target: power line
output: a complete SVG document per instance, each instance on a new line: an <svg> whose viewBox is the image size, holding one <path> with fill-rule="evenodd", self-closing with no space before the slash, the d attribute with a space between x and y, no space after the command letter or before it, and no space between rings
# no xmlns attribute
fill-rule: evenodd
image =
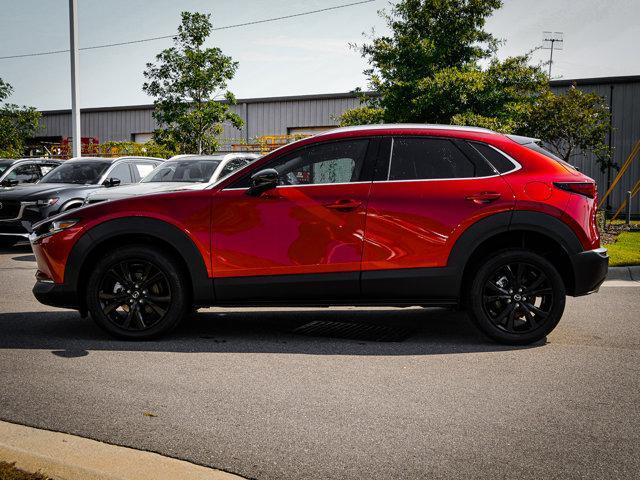
<svg viewBox="0 0 640 480"><path fill-rule="evenodd" d="M328 11L340 9L363 4L371 3L377 0L364 0L346 4L293 14L277 17L253 21L213 28L213 31L225 30L234 28L247 26L265 23L287 19L315 14ZM126 45L142 43L171 38L175 37L175 33L171 35L167 35L123 42L98 45L79 48L79 50L92 50L112 47ZM70 49L56 50L6 56L0 56L0 60L50 55L62 53L68 53Z"/></svg>

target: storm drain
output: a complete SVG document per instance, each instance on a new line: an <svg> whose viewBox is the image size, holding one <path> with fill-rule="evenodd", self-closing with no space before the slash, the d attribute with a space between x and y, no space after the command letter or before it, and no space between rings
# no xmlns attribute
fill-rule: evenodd
<svg viewBox="0 0 640 480"><path fill-rule="evenodd" d="M312 321L293 329L292 333L308 336L338 338L357 340L380 342L402 342L413 334L414 330L406 327L377 325L373 324L325 321Z"/></svg>

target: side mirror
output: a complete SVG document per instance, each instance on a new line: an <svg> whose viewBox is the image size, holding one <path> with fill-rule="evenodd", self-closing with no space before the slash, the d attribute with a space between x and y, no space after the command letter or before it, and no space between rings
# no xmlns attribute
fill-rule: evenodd
<svg viewBox="0 0 640 480"><path fill-rule="evenodd" d="M276 169L268 168L259 171L251 176L251 186L247 193L256 196L270 189L275 188L278 184L279 175Z"/></svg>
<svg viewBox="0 0 640 480"><path fill-rule="evenodd" d="M114 178L107 178L103 183L104 186L108 188L120 185L121 181L120 179Z"/></svg>
<svg viewBox="0 0 640 480"><path fill-rule="evenodd" d="M15 186L19 184L19 182L18 180L10 179L4 179L0 184L1 186L6 187L11 187Z"/></svg>

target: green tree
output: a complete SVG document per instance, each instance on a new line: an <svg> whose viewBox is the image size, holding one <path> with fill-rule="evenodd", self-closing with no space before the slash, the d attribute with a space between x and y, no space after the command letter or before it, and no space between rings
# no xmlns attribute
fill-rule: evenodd
<svg viewBox="0 0 640 480"><path fill-rule="evenodd" d="M402 0L392 8L391 13L381 12L391 32L389 36L373 38L360 48L361 55L369 60L370 68L365 70L370 88L379 93L379 97L366 101L366 107L377 110L364 117L348 112L340 118L342 124L381 117L387 122L397 122L482 124L505 131L514 131L521 125L536 97L547 85L546 77L539 66L529 65L529 54L502 60L493 57L500 42L484 29L486 18L503 4L500 0ZM489 65L483 68L481 63L489 60Z"/></svg>
<svg viewBox="0 0 640 480"><path fill-rule="evenodd" d="M143 86L143 90L154 98L154 117L158 122L160 127L154 134L155 140L171 150L189 153L211 153L218 147L217 136L223 132L222 124L228 122L237 128L242 127L243 120L229 109L229 105L235 104L236 100L232 93L226 90L227 84L234 76L239 64L230 57L225 56L219 48L204 48L204 44L212 29L209 15L197 13L182 12L182 22L174 39L174 46L164 50L156 56L156 63L148 63L144 75L147 80ZM227 102L219 102L222 97Z"/></svg>
<svg viewBox="0 0 640 480"><path fill-rule="evenodd" d="M611 151L605 142L610 126L610 113L603 97L593 93L586 93L573 86L565 94L556 95L548 91L538 98L529 116L526 130L528 134L543 140L547 147L564 160L569 161L574 156L587 151L594 153L600 168L603 172L610 166L614 166L611 160Z"/></svg>
<svg viewBox="0 0 640 480"><path fill-rule="evenodd" d="M25 142L28 138L33 137L39 129L39 120L41 115L34 107L19 106L15 104L7 103L3 103L11 94L13 90L10 84L0 79L0 157L5 157L13 158L20 157L24 154Z"/></svg>

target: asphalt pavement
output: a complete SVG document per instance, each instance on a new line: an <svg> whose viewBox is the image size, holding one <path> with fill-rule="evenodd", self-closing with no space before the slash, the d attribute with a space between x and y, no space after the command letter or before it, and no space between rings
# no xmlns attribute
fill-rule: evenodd
<svg viewBox="0 0 640 480"><path fill-rule="evenodd" d="M83 436L101 441L152 451L257 479L436 479L440 478L635 479L640 471L640 282L620 281L604 286L597 295L568 299L564 318L546 341L521 349L490 344L475 331L463 313L432 309L205 309L167 338L151 342L112 341L88 320L73 312L39 305L31 295L35 263L28 246L0 251L0 419Z"/></svg>

